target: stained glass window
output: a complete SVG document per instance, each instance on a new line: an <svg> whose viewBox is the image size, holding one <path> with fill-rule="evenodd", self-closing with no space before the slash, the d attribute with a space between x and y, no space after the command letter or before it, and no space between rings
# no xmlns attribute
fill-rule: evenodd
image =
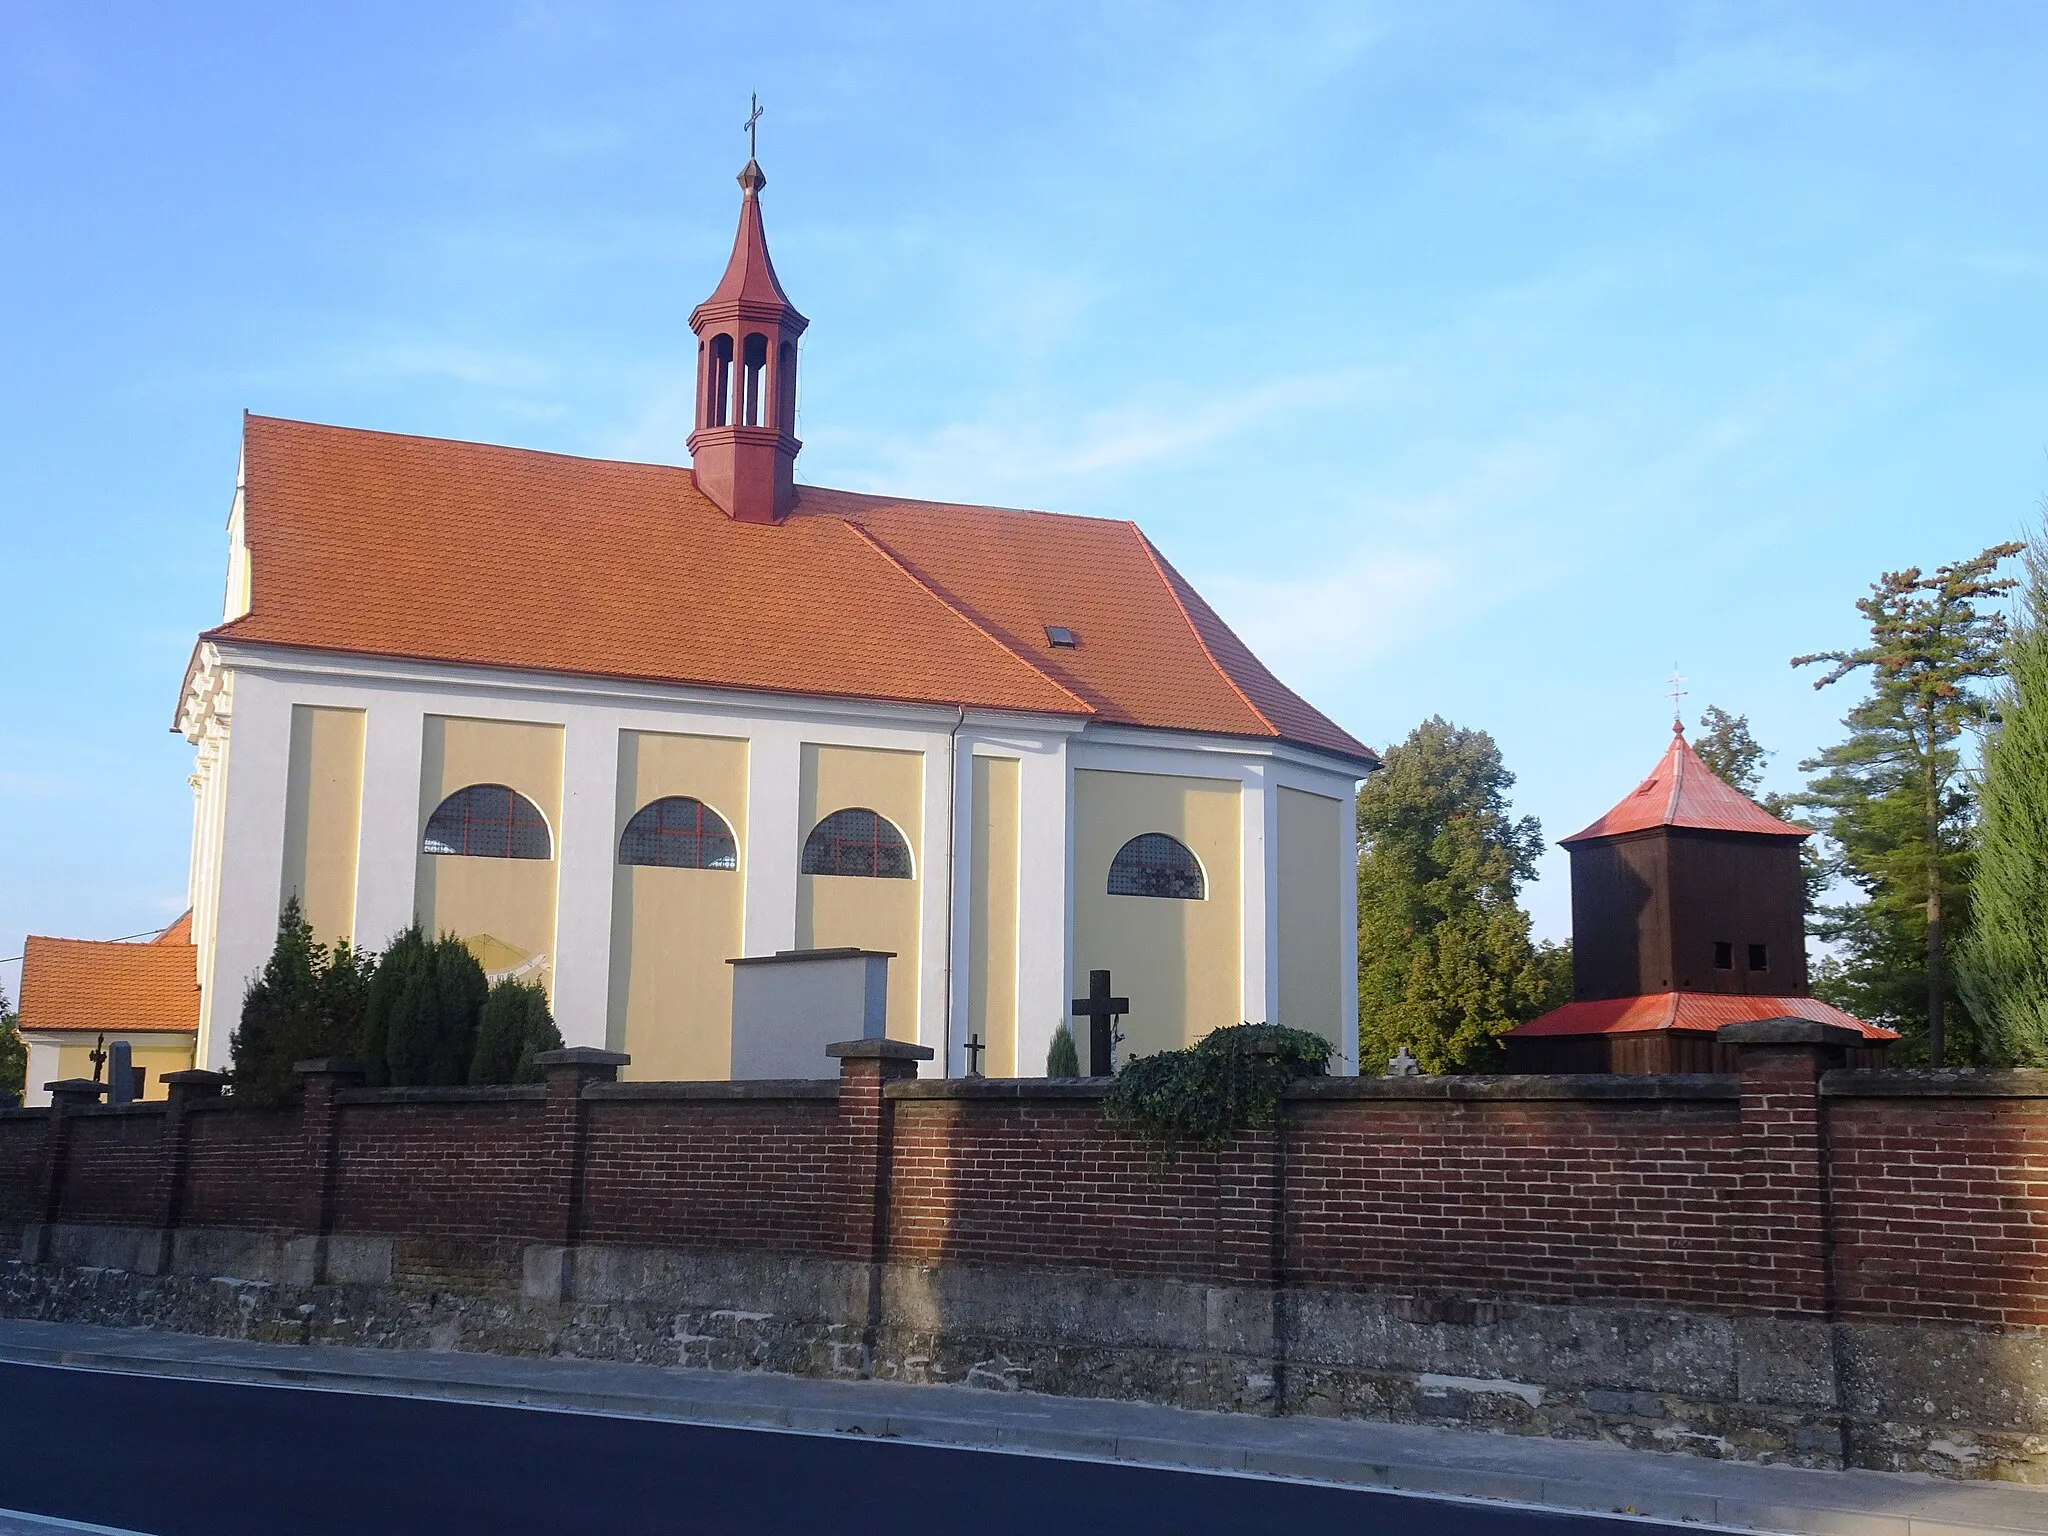
<svg viewBox="0 0 2048 1536"><path fill-rule="evenodd" d="M800 868L804 874L909 879L913 875L911 854L904 837L892 823L871 809L851 808L832 813L817 824L806 839Z"/></svg>
<svg viewBox="0 0 2048 1536"><path fill-rule="evenodd" d="M430 854L529 859L551 858L551 835L545 818L529 800L502 784L475 784L454 792L435 809L427 824L423 847Z"/></svg>
<svg viewBox="0 0 2048 1536"><path fill-rule="evenodd" d="M736 870L738 849L732 829L715 811L692 797L674 796L653 801L635 813L622 834L619 853L621 864L694 869Z"/></svg>
<svg viewBox="0 0 2048 1536"><path fill-rule="evenodd" d="M1201 901L1205 896L1204 876L1198 860L1186 846L1167 834L1147 832L1130 840L1119 850L1111 864L1107 886L1108 894Z"/></svg>

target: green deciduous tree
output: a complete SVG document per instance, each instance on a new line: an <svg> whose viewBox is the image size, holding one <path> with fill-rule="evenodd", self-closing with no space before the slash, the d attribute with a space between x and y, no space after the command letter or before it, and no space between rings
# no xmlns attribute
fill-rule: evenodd
<svg viewBox="0 0 2048 1536"><path fill-rule="evenodd" d="M2033 1067L2048 1066L2048 528L2027 545L2020 611L2007 645L2007 682L1995 702L1998 719L1985 741L1976 852L1970 892L1971 922L1956 955L1957 987L1976 1020L1990 1061Z"/></svg>
<svg viewBox="0 0 2048 1536"><path fill-rule="evenodd" d="M1951 1019L1951 937L1965 924L1972 805L1959 748L1960 737L1989 713L1984 685L2003 671L2006 625L2002 615L1978 606L2017 584L1995 571L2023 546L2005 543L1926 575L1918 568L1886 573L1857 607L1869 625L1869 641L1858 648L1796 657L1792 665L1829 664L1816 689L1867 670L1871 692L1845 719L1849 737L1801 766L1815 776L1796 803L1817 819L1831 846L1837 871L1864 893L1861 903L1821 909L1815 931L1839 945L1835 961L1819 967L1816 991L1872 1020L1902 1029L1911 1055L1923 1047L1929 1064L1975 1057L1976 1044L1967 1011Z"/></svg>
<svg viewBox="0 0 2048 1536"><path fill-rule="evenodd" d="M466 1083L475 1054L480 1017L490 989L481 966L460 939L448 933L429 941L416 923L396 937L380 959L369 984L364 1023L363 1066L371 1085L444 1086Z"/></svg>
<svg viewBox="0 0 2048 1536"><path fill-rule="evenodd" d="M18 1030L18 1015L9 1002L4 988L0 988L0 1094L23 1095L26 1089L27 1047Z"/></svg>
<svg viewBox="0 0 2048 1536"><path fill-rule="evenodd" d="M1501 1065L1500 1035L1569 995L1568 950L1538 951L1531 942L1529 919L1517 904L1518 889L1533 876L1542 836L1535 817L1512 818L1507 793L1514 783L1491 736L1432 717L1383 755L1383 768L1368 780L1358 799L1360 1071L1374 1073L1405 1043L1427 1072L1486 1070Z"/></svg>
<svg viewBox="0 0 2048 1536"><path fill-rule="evenodd" d="M545 1074L535 1060L539 1053L562 1049L562 1037L550 1013L546 991L541 985L506 977L490 987L480 1018L468 1079L473 1084L539 1083Z"/></svg>
<svg viewBox="0 0 2048 1536"><path fill-rule="evenodd" d="M360 1048L361 1023L370 959L345 941L330 949L315 938L295 896L284 905L275 946L263 972L247 987L240 1018L230 1040L231 1078L236 1098L265 1108L283 1104L297 1086L296 1062L318 1056L354 1056Z"/></svg>

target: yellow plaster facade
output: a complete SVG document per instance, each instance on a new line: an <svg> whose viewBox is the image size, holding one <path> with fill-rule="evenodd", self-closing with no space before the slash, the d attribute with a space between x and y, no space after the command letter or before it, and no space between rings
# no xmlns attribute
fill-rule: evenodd
<svg viewBox="0 0 2048 1536"><path fill-rule="evenodd" d="M117 1040L126 1039L131 1047L133 1065L145 1069L144 1100L168 1099L168 1090L161 1080L164 1073L187 1070L194 1064L191 1036L150 1034L132 1035L109 1034L105 1041L109 1047ZM95 1075L91 1055L99 1040L99 1035L65 1035L52 1037L58 1039L56 1079L91 1079Z"/></svg>
<svg viewBox="0 0 2048 1536"><path fill-rule="evenodd" d="M972 761L970 932L967 1034L977 1034L987 1047L981 1069L990 1076L1017 1076L1018 907L1020 762L1015 759L976 756Z"/></svg>
<svg viewBox="0 0 2048 1536"><path fill-rule="evenodd" d="M614 842L615 869L607 1044L633 1057L625 1075L640 1080L717 1080L729 1077L731 1058L731 958L741 953L746 832L747 742L735 739L627 731L621 734ZM687 869L616 864L617 841L633 814L668 795L697 798L731 827L739 850L741 870Z"/></svg>
<svg viewBox="0 0 2048 1536"><path fill-rule="evenodd" d="M1277 1014L1273 1022L1323 1035L1341 1049L1344 1038L1345 910L1342 898L1342 872L1347 865L1343 802L1281 786L1278 790L1278 851L1277 924L1279 945Z"/></svg>
<svg viewBox="0 0 2048 1536"><path fill-rule="evenodd" d="M424 720L420 802L415 847L422 847L427 818L450 793L475 783L504 784L530 800L549 822L551 855L546 861L417 854L415 913L428 933L452 932L464 938L488 935L529 955L547 956L549 961L530 978L544 982L552 997L564 734L560 726L427 715Z"/></svg>
<svg viewBox="0 0 2048 1536"><path fill-rule="evenodd" d="M917 1040L920 918L920 896L926 871L922 828L923 757L921 753L804 743L802 750L799 792L800 837L805 837L825 817L840 809L867 808L893 823L911 848L912 880L798 875L795 945L799 948L857 947L893 953L888 979L887 1032L892 1039Z"/></svg>
<svg viewBox="0 0 2048 1536"><path fill-rule="evenodd" d="M295 705L292 711L281 904L296 895L317 940L332 945L355 938L355 905L366 715L362 711Z"/></svg>
<svg viewBox="0 0 2048 1536"><path fill-rule="evenodd" d="M1091 969L1108 968L1117 992L1132 999L1120 1059L1183 1047L1218 1027L1241 1022L1241 898L1242 794L1237 781L1079 769L1074 775L1074 973L1078 989ZM1190 848L1203 867L1206 897L1198 901L1107 894L1110 863L1127 841L1144 833L1166 833Z"/></svg>

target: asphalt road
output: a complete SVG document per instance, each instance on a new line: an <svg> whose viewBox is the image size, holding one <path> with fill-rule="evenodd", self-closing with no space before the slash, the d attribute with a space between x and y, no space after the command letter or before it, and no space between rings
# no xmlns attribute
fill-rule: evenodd
<svg viewBox="0 0 2048 1536"><path fill-rule="evenodd" d="M680 1533L1031 1536L1102 1532L1125 1536L1275 1531L1292 1536L1545 1536L1644 1529L1643 1523L1420 1499L1307 1484L944 1448L847 1436L790 1434L415 1399L0 1364L0 1507L168 1536L370 1536L419 1531L437 1536Z"/></svg>

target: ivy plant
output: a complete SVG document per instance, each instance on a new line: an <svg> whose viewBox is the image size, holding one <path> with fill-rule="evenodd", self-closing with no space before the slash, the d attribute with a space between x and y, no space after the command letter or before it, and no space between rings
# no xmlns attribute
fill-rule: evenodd
<svg viewBox="0 0 2048 1536"><path fill-rule="evenodd" d="M1217 1029L1189 1047L1130 1060L1112 1082L1104 1111L1111 1121L1133 1127L1164 1152L1188 1144L1220 1151L1243 1129L1273 1122L1285 1087L1296 1079L1327 1075L1332 1046L1320 1035L1276 1025L1247 1023Z"/></svg>

